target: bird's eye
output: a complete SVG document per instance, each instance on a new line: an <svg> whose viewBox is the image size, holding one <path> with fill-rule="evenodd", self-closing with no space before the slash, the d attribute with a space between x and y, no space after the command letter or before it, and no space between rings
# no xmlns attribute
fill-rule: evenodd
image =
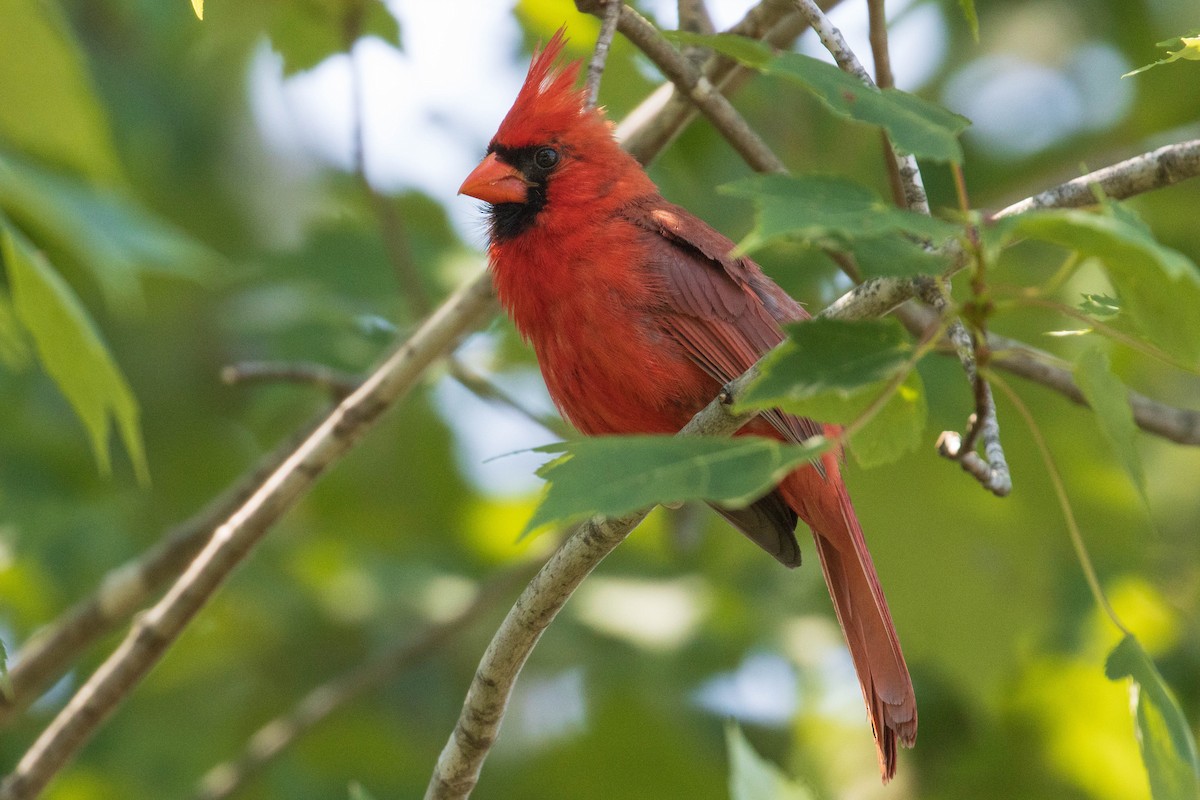
<svg viewBox="0 0 1200 800"><path fill-rule="evenodd" d="M534 162L537 167L544 170L552 169L559 162L559 154L557 150L551 147L544 147L537 150L534 155Z"/></svg>

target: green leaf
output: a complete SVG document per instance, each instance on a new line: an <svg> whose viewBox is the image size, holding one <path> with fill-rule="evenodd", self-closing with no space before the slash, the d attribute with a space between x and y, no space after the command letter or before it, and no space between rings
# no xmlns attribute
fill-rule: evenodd
<svg viewBox="0 0 1200 800"><path fill-rule="evenodd" d="M16 228L0 217L0 254L6 267L16 317L30 334L43 367L66 397L87 429L100 471L105 475L111 472L109 451L110 415L114 419L139 481L146 484L149 474L138 420L139 409L134 395L76 296L50 264Z"/></svg>
<svg viewBox="0 0 1200 800"><path fill-rule="evenodd" d="M896 147L903 152L937 161L963 163L963 153L957 137L971 124L967 119L919 97L893 88L881 90L870 87L832 64L790 51L781 55L767 66L766 73L793 81L810 90L834 112L848 118L883 127Z"/></svg>
<svg viewBox="0 0 1200 800"><path fill-rule="evenodd" d="M350 800L374 800L374 796L360 783L356 781L350 783L348 792Z"/></svg>
<svg viewBox="0 0 1200 800"><path fill-rule="evenodd" d="M813 795L808 789L789 778L776 766L759 755L748 741L738 725L732 721L727 721L725 729L727 750L730 764L729 789L731 800L813 800Z"/></svg>
<svg viewBox="0 0 1200 800"><path fill-rule="evenodd" d="M1093 347L1084 352L1076 361L1074 376L1077 384L1094 413L1102 433L1117 459L1129 475L1145 506L1149 510L1149 501L1144 470L1136 446L1137 429L1128 400L1128 392L1125 386L1111 371L1108 356L1100 347Z"/></svg>
<svg viewBox="0 0 1200 800"><path fill-rule="evenodd" d="M1124 308L1141 331L1164 350L1193 364L1200 363L1200 325L1190 324L1200 303L1200 269L1186 256L1155 241L1141 223L1131 220L1123 208L1122 215L1090 213L1078 210L1032 211L1014 218L1011 234L1054 243L1100 261Z"/></svg>
<svg viewBox="0 0 1200 800"><path fill-rule="evenodd" d="M1079 309L1088 315L1099 318L1113 317L1121 312L1120 302L1115 298L1104 294L1083 293L1083 300L1079 305Z"/></svg>
<svg viewBox="0 0 1200 800"><path fill-rule="evenodd" d="M15 372L23 369L28 365L30 356L27 341L18 321L10 297L6 292L0 291L0 361L10 370Z"/></svg>
<svg viewBox="0 0 1200 800"><path fill-rule="evenodd" d="M1136 720L1139 745L1147 771L1154 800L1193 800L1200 795L1200 761L1189 724L1174 696L1150 659L1134 636L1127 634L1108 656L1105 667L1107 677L1114 681L1127 677L1131 679L1136 700Z"/></svg>
<svg viewBox="0 0 1200 800"><path fill-rule="evenodd" d="M283 56L285 76L311 69L330 56L348 51L360 37L375 36L396 47L400 47L400 25L381 0L293 0L279 5L269 31L272 46Z"/></svg>
<svg viewBox="0 0 1200 800"><path fill-rule="evenodd" d="M857 396L860 391L892 378L905 367L912 355L912 345L901 327L893 320L848 321L819 318L787 325L789 339L770 353L761 366L761 375L748 389L741 405L750 408L783 407L790 412L796 404L806 400L845 399ZM833 422L849 420L821 420Z"/></svg>
<svg viewBox="0 0 1200 800"><path fill-rule="evenodd" d="M105 111L93 88L82 53L56 4L34 0L0 0L0 84L5 98L0 103L0 143L98 182L112 184L124 180Z"/></svg>
<svg viewBox="0 0 1200 800"><path fill-rule="evenodd" d="M739 35L724 33L708 35L679 30L681 31L664 31L664 37L682 46L698 46L714 50L747 66L760 70L766 67L776 55L771 48L760 41Z"/></svg>
<svg viewBox="0 0 1200 800"><path fill-rule="evenodd" d="M960 8L972 34L974 41L978 44L980 40L979 23L974 0L959 0Z"/></svg>
<svg viewBox="0 0 1200 800"><path fill-rule="evenodd" d="M826 236L837 236L850 241L900 232L937 243L948 240L960 231L959 225L893 206L867 187L839 177L811 175L799 177L772 174L756 176L720 187L722 191L754 199L757 211L755 228L740 247L748 251L779 239L791 237L810 239Z"/></svg>
<svg viewBox="0 0 1200 800"><path fill-rule="evenodd" d="M1155 67L1179 60L1200 60L1200 29L1193 29L1183 36L1156 43L1156 47L1168 49L1168 54L1163 58L1124 74L1122 78L1129 77L1146 71ZM1169 50L1176 47L1174 51Z"/></svg>
<svg viewBox="0 0 1200 800"><path fill-rule="evenodd" d="M748 408L779 408L787 412L826 423L843 424L855 421L889 389L894 378L908 367L914 349L903 330L894 320L844 321L818 318L788 326L789 340L774 350L761 365L761 375L748 389L741 405ZM925 394L920 376L912 371L872 419L850 439L851 451L865 468L890 463L919 445L927 413Z"/></svg>
<svg viewBox="0 0 1200 800"><path fill-rule="evenodd" d="M864 277L905 277L940 274L946 267L945 257L929 250L916 240L898 231L891 231L865 236L860 235L853 238L838 237L842 240L835 244L834 248L852 253L859 268Z"/></svg>
<svg viewBox="0 0 1200 800"><path fill-rule="evenodd" d="M767 492L780 479L801 464L814 459L828 447L824 440L802 446L785 444L764 438L744 436L731 439L696 437L646 436L605 436L545 445L535 451L565 454L543 466L537 473L549 482L545 496L526 527L524 533L553 522L571 521L597 514L618 516L661 503L707 500L735 507L749 504Z"/></svg>
<svg viewBox="0 0 1200 800"><path fill-rule="evenodd" d="M920 375L914 370L908 374L895 392L862 429L853 434L848 442L850 451L859 465L865 469L888 465L921 445L928 413L925 388ZM882 383L876 386L874 397L889 387Z"/></svg>
<svg viewBox="0 0 1200 800"><path fill-rule="evenodd" d="M744 38L726 34L703 36L678 32L672 35L677 42L708 47L763 72L797 84L810 91L833 112L844 117L884 128L895 146L902 151L921 158L962 163L963 155L957 136L970 124L968 120L920 97L892 88L881 90L866 84L832 64L799 53L785 52L775 55L764 45Z"/></svg>
<svg viewBox="0 0 1200 800"><path fill-rule="evenodd" d="M202 278L218 256L179 229L154 217L113 191L93 188L0 152L0 210L58 259L64 255L96 276L110 302L127 303L140 297L140 273L154 272L192 279Z"/></svg>

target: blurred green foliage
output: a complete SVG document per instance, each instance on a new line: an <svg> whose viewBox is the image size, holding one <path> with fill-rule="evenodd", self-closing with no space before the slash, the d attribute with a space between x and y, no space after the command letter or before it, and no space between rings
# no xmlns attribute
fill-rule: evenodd
<svg viewBox="0 0 1200 800"><path fill-rule="evenodd" d="M361 372L417 320L382 242L379 211L356 178L332 168L281 170L251 111L248 72L266 42L298 71L349 45L315 20L368 9L362 33L400 37L373 3L208 0L201 23L184 0L0 0L0 204L7 243L22 235L92 341L68 369L94 378L110 358L119 378L87 391L105 420L83 422L20 304L23 257L6 244L0 297L0 636L15 660L32 634L191 514L329 402L318 390L290 385L222 385L221 368L243 360L305 361ZM917 686L922 735L889 788L881 790L870 736L817 569L783 570L706 511L657 511L596 574L656 587L658 600L616 619L579 598L547 633L528 666L478 796L536 798L727 798L729 781L723 714L697 702L714 679L737 688L753 655L769 655L791 670L794 709L777 683L767 705L789 711L784 721L745 714L741 724L754 748L824 796L1149 798L1126 684L1105 679L1105 657L1121 639L1090 597L1034 441L1003 396L999 414L1016 490L997 500L924 446L879 469L845 468ZM442 407L435 376L390 416L295 509L226 585L174 649L46 793L56 799L185 797L209 767L238 753L255 730L320 682L453 612L471 587L513 561L545 552L549 537L515 541L537 498L490 495L474 480L458 421L482 414L482 406ZM1139 434L1149 513L1096 417L1046 388L1010 379L1046 435L1103 584L1194 728L1200 721L1200 451ZM352 780L376 798L418 796L451 729L479 657L505 606L303 738L246 786L240 797L345 798ZM1106 47L1131 67L1154 58L1154 43L1195 25L1193 4L979 0L977 45L957 3L947 0L937 5L946 55L918 94L935 102L962 69L989 55L1015 55L1051 69L1084 44ZM1118 117L1021 156L1005 155L968 134L963 141L966 179L974 205L993 209L1079 173L1199 133L1197 65L1184 61L1131 78L1132 104ZM888 195L876 131L837 118L806 90L784 79L759 75L734 101L798 176L828 172ZM737 240L753 228L753 205L716 189L749 173L719 136L697 122L650 168L664 192ZM402 220L421 285L438 297L483 263L474 241L462 242L438 202L410 190L381 200ZM755 255L785 287L815 311L847 288L834 263L814 248L784 240ZM1198 180L1129 201L1159 243L1194 262L1200 257ZM1164 402L1194 407L1198 380L1127 347L1103 344L1114 376ZM964 425L972 396L955 362L926 359L918 367L929 410L922 440ZM992 328L1078 361L1096 337L1045 337L1045 331L1080 326L1056 310L1012 303L992 318ZM109 636L0 740L5 771L117 640ZM1015 291L1042 283L1062 265L1062 249L1029 241L1005 250L988 275L993 287ZM597 26L561 0L521 0L516 13L527 46L568 22L575 55L586 56ZM645 61L618 37L601 97L619 120L658 83ZM1069 307L1133 280L1130 262L1081 265L1059 293ZM528 374L533 362L505 321L496 321L488 367L504 381ZM928 163L924 176L936 210L957 206L947 167ZM1123 227L1086 233L1098 256L1134 237ZM1160 342L1194 355L1194 337ZM121 425L122 447L113 446L108 413ZM137 406L112 404L125 384ZM151 483L138 481L141 441ZM436 47L456 50L454 29Z"/></svg>

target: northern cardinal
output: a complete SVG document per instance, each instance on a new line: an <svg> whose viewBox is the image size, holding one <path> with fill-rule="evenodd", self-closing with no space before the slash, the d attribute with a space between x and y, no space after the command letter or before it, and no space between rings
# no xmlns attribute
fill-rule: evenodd
<svg viewBox="0 0 1200 800"><path fill-rule="evenodd" d="M735 244L686 210L665 200L635 159L620 148L602 111L586 107L583 90L575 88L580 63L554 67L565 42L561 28L534 58L522 88L487 149L487 155L462 184L459 192L490 204L490 264L498 296L521 334L534 347L548 390L561 412L584 434L673 433L784 336L779 325L810 316L750 259L731 256ZM895 774L897 740L909 747L916 741L917 713L914 692L885 598L839 469L838 455L827 452L818 463L797 468L773 491L744 509L715 509L763 549L790 568L801 562L794 531L798 517L812 529L823 572L855 665L872 725L884 782ZM816 434L837 435L836 427L768 410L738 432L798 443Z"/></svg>

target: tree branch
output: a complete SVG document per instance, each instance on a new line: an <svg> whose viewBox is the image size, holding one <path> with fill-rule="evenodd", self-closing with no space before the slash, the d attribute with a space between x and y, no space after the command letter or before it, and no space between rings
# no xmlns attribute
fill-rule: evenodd
<svg viewBox="0 0 1200 800"><path fill-rule="evenodd" d="M690 98L673 83L666 82L618 124L616 135L626 149L643 164L648 163L647 153L656 153L666 148L700 113ZM789 47L807 26L785 0L763 0L748 11L744 18L726 32L761 40L777 48ZM713 54L704 64L702 73L723 95L733 92L757 72L727 57ZM828 9L837 5L841 0L822 0L822 7Z"/></svg>
<svg viewBox="0 0 1200 800"><path fill-rule="evenodd" d="M224 367L221 371L221 380L228 385L256 382L261 383L285 382L311 385L325 391L334 399L339 401L350 395L361 384L360 376L334 369L323 364L299 362L241 362Z"/></svg>
<svg viewBox="0 0 1200 800"><path fill-rule="evenodd" d="M786 167L729 102L706 77L698 73L692 64L662 36L652 24L630 7L622 4L617 28L653 62L677 87L683 91L720 131L752 168L760 172L787 172ZM583 12L599 15L603 8L602 0L576 0L576 6Z"/></svg>
<svg viewBox="0 0 1200 800"><path fill-rule="evenodd" d="M37 796L57 771L63 767L152 668L235 567L247 555L273 524L310 488L326 469L355 445L385 410L412 389L427 366L494 309L490 277L485 272L459 289L349 397L343 401L228 519L213 532L211 539L163 598L137 620L123 642L68 702L0 786L0 800L16 800Z"/></svg>
<svg viewBox="0 0 1200 800"><path fill-rule="evenodd" d="M104 636L114 630L188 565L220 522L233 514L315 428L320 420L314 420L276 448L215 498L199 513L168 530L156 545L137 558L109 572L92 595L80 601L51 624L39 631L21 648L9 673L13 690L11 696L0 698L0 726L7 726L49 686L58 680L78 655Z"/></svg>
<svg viewBox="0 0 1200 800"><path fill-rule="evenodd" d="M830 21L813 0L793 0L798 11L808 22L842 70L856 76L867 86L876 87L871 78L856 56L846 43L840 32ZM894 151L905 198L905 206L911 210L930 215L930 210L919 167L914 156Z"/></svg>
<svg viewBox="0 0 1200 800"><path fill-rule="evenodd" d="M1091 205L1097 202L1093 187L1098 187L1107 197L1120 200L1177 183L1200 175L1200 138L1168 145L1087 174L1022 200L996 212L995 217L1010 216L1034 209L1076 207Z"/></svg>
<svg viewBox="0 0 1200 800"><path fill-rule="evenodd" d="M586 82L586 90L587 104L589 108L595 107L598 101L600 84L611 43L616 31L617 22L624 0L601 0L604 8L601 17L601 27L592 58L588 66Z"/></svg>
<svg viewBox="0 0 1200 800"><path fill-rule="evenodd" d="M270 762L299 738L342 707L382 685L404 670L426 659L467 628L477 622L516 585L529 579L534 573L533 564L524 563L497 575L480 588L469 605L449 619L431 626L416 636L394 645L375 657L313 689L288 712L268 722L253 735L239 758L216 765L200 779L194 800L223 800L233 795Z"/></svg>

